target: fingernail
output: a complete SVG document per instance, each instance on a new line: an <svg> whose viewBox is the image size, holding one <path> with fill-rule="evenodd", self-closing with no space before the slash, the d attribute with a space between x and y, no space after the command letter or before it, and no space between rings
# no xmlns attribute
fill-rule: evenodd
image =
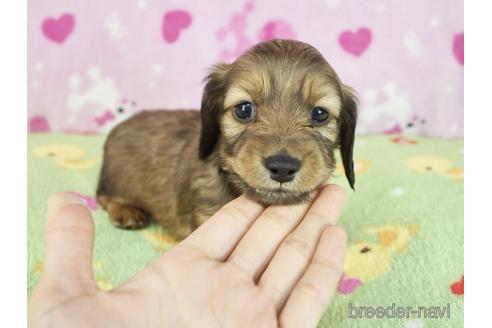
<svg viewBox="0 0 492 328"><path fill-rule="evenodd" d="M73 204L79 204L83 205L87 207L87 204L85 200L78 195L74 193L70 192L64 192L59 194L60 196L60 198L64 205Z"/></svg>
<svg viewBox="0 0 492 328"><path fill-rule="evenodd" d="M62 193L57 193L53 195L49 198L48 205L48 215L55 215L61 210L68 205L73 204L81 205L87 208L87 203L79 197L71 193L67 192L60 192Z"/></svg>

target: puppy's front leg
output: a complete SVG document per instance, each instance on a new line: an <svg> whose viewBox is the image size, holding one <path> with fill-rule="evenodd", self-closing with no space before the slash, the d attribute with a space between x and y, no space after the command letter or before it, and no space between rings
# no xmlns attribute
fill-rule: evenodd
<svg viewBox="0 0 492 328"><path fill-rule="evenodd" d="M165 226L166 231L177 241L181 241L191 234L191 232L195 229L189 224L180 224L182 225L177 225Z"/></svg>
<svg viewBox="0 0 492 328"><path fill-rule="evenodd" d="M192 223L193 221L193 230L197 228L207 220L213 215L224 205L228 202L234 198L232 197L226 197L220 201L209 199L201 199L196 201L195 206L193 210Z"/></svg>
<svg viewBox="0 0 492 328"><path fill-rule="evenodd" d="M139 229L143 228L149 225L150 221L149 215L145 211L138 207L132 205L128 202L120 198L117 198L101 195L97 197L98 201L107 212L113 225L119 228L132 230Z"/></svg>
<svg viewBox="0 0 492 328"><path fill-rule="evenodd" d="M198 188L193 191L193 198L190 203L194 205L191 209L192 214L191 221L193 226L193 230L197 228L213 215L223 206L238 196L238 195L227 189L226 185L220 178L211 174L209 175L215 178L204 182L201 188Z"/></svg>

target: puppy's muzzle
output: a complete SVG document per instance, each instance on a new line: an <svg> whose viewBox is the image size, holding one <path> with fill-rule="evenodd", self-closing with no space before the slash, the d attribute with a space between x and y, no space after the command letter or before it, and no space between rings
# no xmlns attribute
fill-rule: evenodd
<svg viewBox="0 0 492 328"><path fill-rule="evenodd" d="M292 181L299 170L301 166L301 164L299 160L293 157L286 155L274 155L266 158L265 163L265 167L270 171L270 175L271 179L281 183Z"/></svg>

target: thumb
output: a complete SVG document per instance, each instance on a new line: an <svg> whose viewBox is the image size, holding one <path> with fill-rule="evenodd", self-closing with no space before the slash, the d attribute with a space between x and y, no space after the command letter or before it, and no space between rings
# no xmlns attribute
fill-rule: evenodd
<svg viewBox="0 0 492 328"><path fill-rule="evenodd" d="M67 193L59 193L51 196L48 203L47 216L45 230L45 253L44 278L50 282L55 284L61 287L65 287L74 292L78 289L96 288L93 275L92 266L92 255L94 240L94 224L89 210L77 196Z"/></svg>

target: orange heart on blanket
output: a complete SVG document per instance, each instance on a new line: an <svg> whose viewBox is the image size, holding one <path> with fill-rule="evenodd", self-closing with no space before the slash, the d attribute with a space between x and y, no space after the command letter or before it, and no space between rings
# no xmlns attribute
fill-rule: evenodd
<svg viewBox="0 0 492 328"><path fill-rule="evenodd" d="M464 295L464 275L462 275L461 279L458 281L457 281L450 285L451 292L456 295Z"/></svg>

